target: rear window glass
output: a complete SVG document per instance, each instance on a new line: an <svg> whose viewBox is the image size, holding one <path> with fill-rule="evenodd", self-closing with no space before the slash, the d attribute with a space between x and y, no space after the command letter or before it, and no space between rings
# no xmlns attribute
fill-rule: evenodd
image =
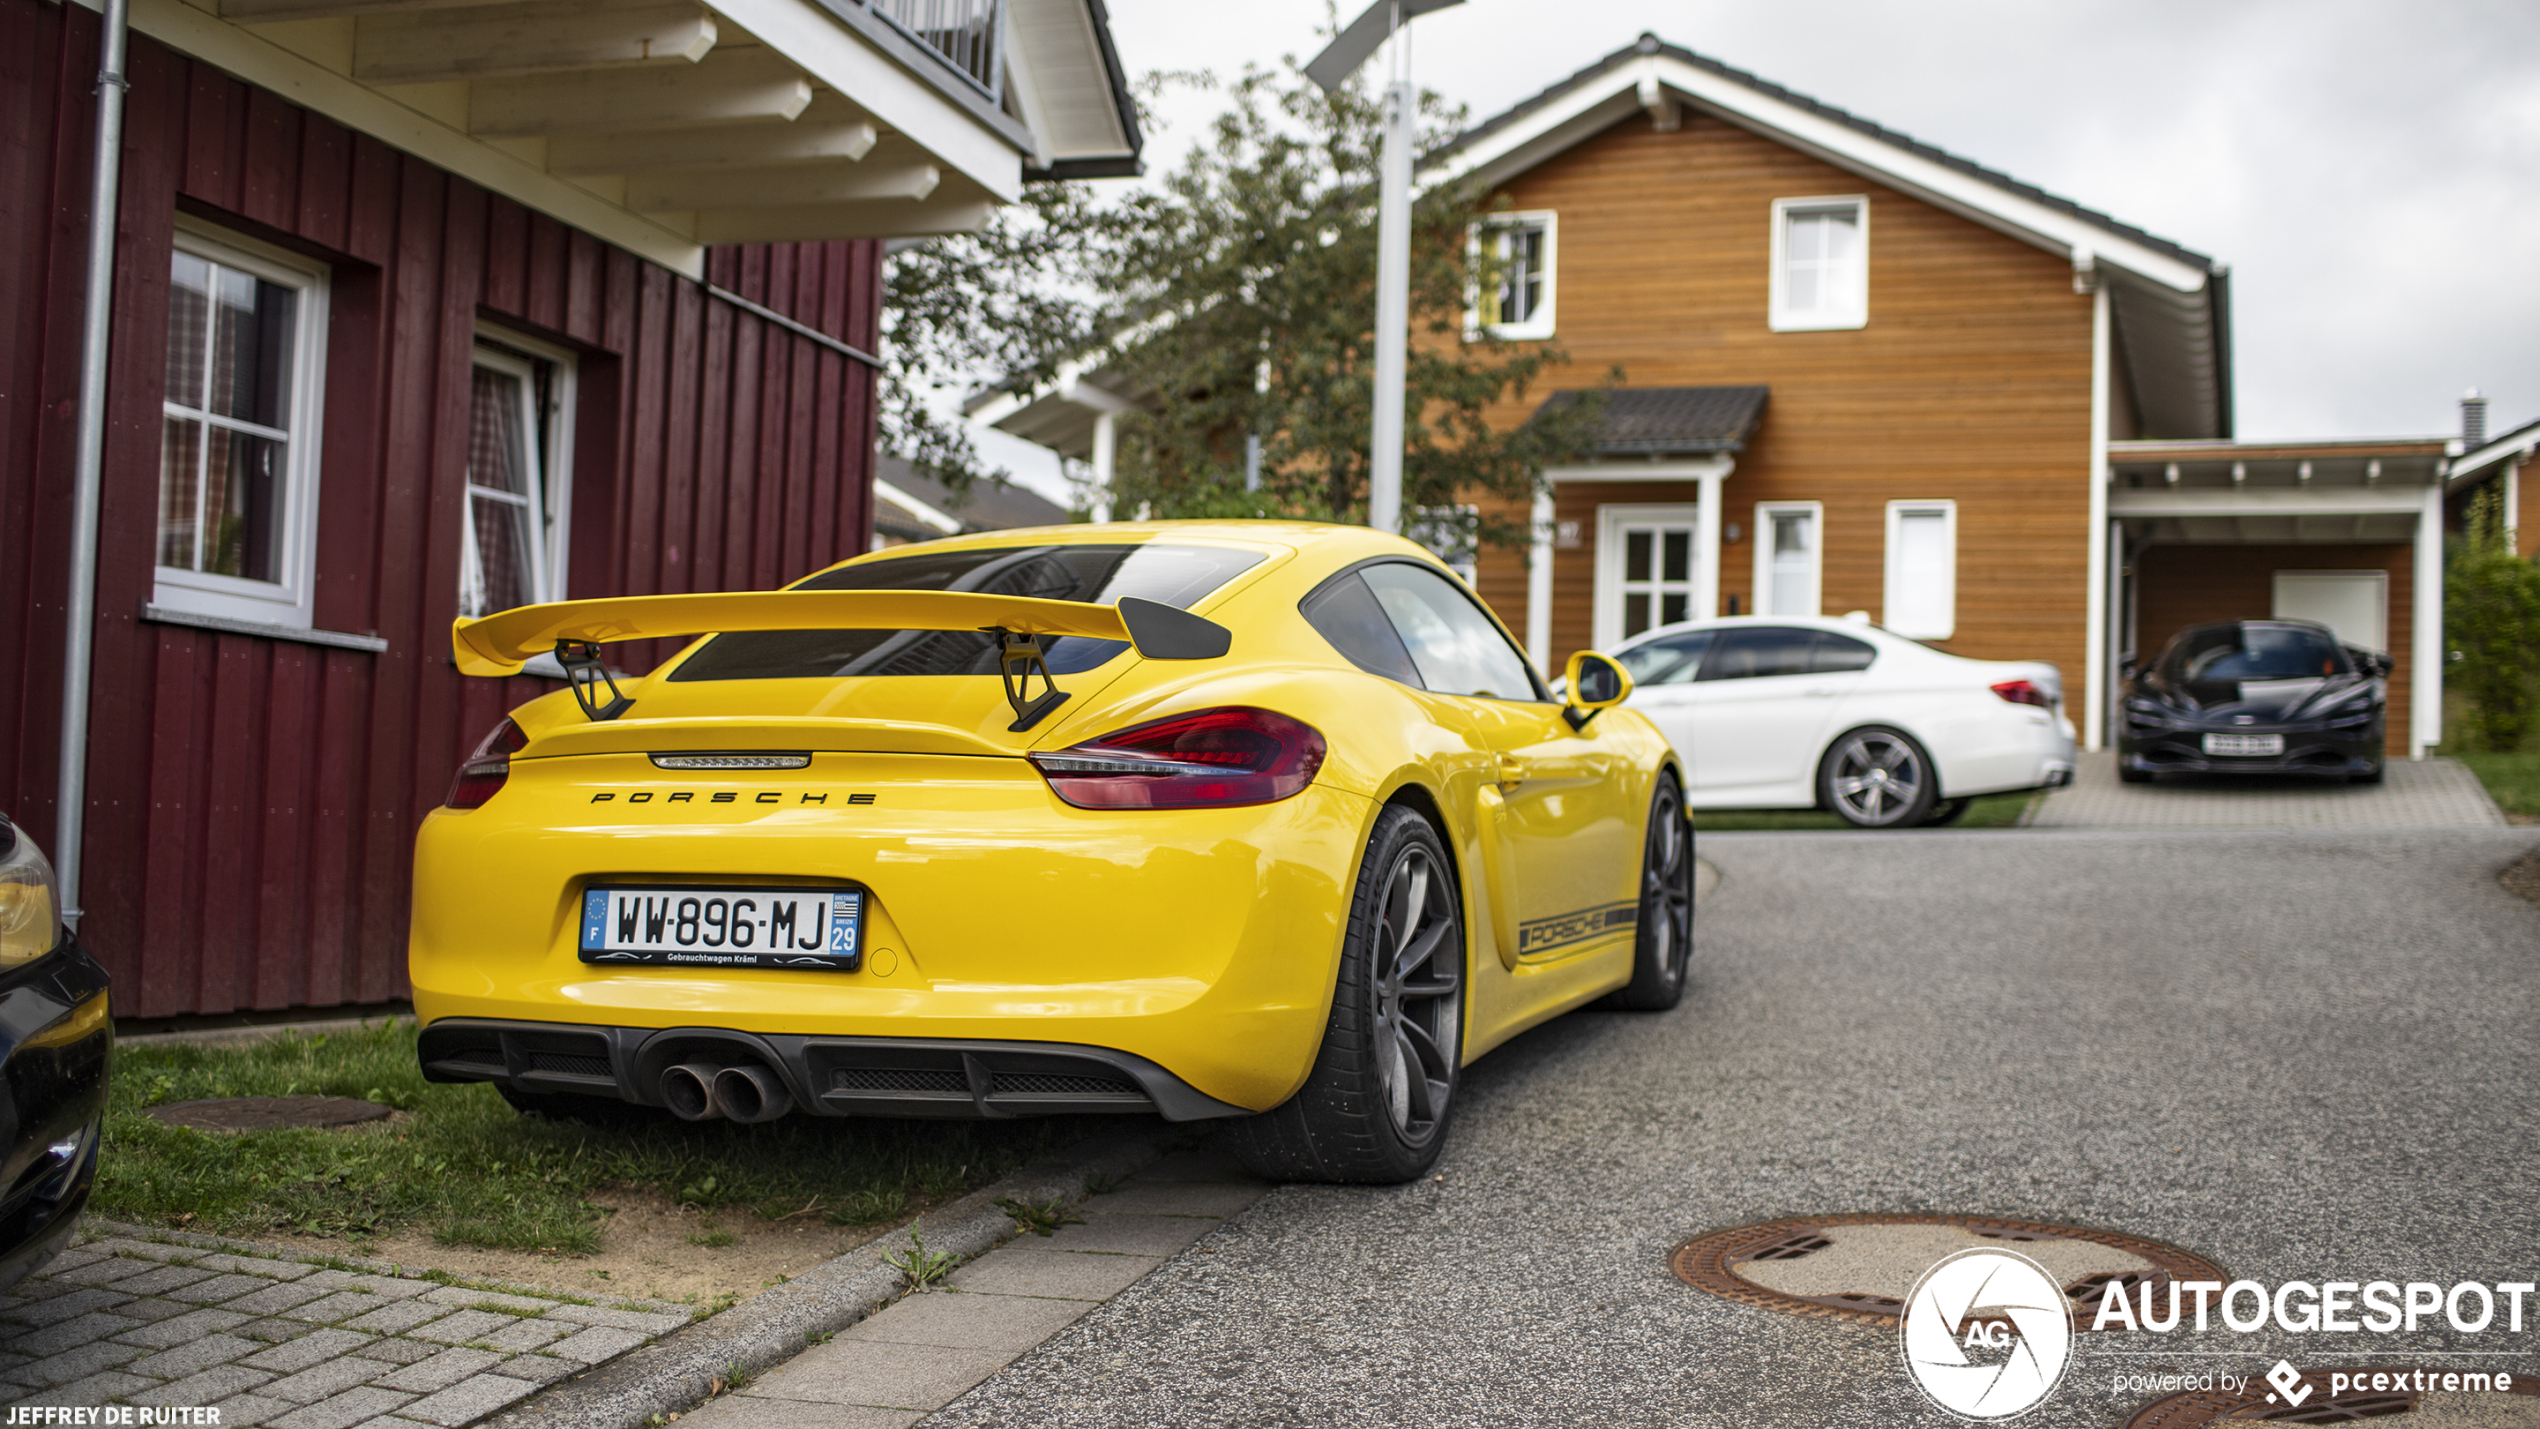
<svg viewBox="0 0 2540 1429"><path fill-rule="evenodd" d="M1830 632L1819 632L1811 667L1812 673L1823 674L1866 670L1874 663L1877 653L1876 648L1866 642Z"/></svg>
<svg viewBox="0 0 2540 1429"><path fill-rule="evenodd" d="M1616 657L1632 675L1637 686L1692 682L1713 637L1713 631L1703 630L1659 638L1624 650Z"/></svg>
<svg viewBox="0 0 2540 1429"><path fill-rule="evenodd" d="M1259 553L1218 547L1152 543L1023 546L952 551L925 550L823 572L789 587L794 590L928 590L996 594L1107 604L1129 595L1187 609L1263 559ZM715 637L668 676L672 682L900 675L997 675L999 667L996 638L986 632L851 629L727 633ZM1093 670L1128 648L1127 643L1086 637L1044 637L1041 644L1053 675Z"/></svg>
<svg viewBox="0 0 2540 1429"><path fill-rule="evenodd" d="M1736 679L1810 674L1817 631L1784 627L1745 627L1724 631L1711 649L1697 677L1702 682Z"/></svg>
<svg viewBox="0 0 2540 1429"><path fill-rule="evenodd" d="M2250 623L2193 629L2180 636L2164 655L2164 675L2181 682L2217 682L2312 678L2351 673L2353 667L2340 644L2324 632L2310 627Z"/></svg>

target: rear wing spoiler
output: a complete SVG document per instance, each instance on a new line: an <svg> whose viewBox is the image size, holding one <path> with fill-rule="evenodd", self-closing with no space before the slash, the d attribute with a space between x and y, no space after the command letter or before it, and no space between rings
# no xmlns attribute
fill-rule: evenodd
<svg viewBox="0 0 2540 1429"><path fill-rule="evenodd" d="M1232 635L1225 627L1169 605L1128 596L1111 605L965 592L883 590L708 593L595 599L524 606L478 619L455 619L452 630L455 661L462 674L495 677L518 674L527 658L552 651L563 666L586 715L595 720L615 719L629 704L599 662L596 646L606 642L752 631L839 629L978 631L1001 637L1001 666L1019 732L1068 697L1053 686L1040 653L1039 636L1076 636L1132 643L1145 659L1215 659L1227 654ZM1036 674L1043 691L1031 698L1028 685ZM606 683L610 700L597 701L597 686Z"/></svg>

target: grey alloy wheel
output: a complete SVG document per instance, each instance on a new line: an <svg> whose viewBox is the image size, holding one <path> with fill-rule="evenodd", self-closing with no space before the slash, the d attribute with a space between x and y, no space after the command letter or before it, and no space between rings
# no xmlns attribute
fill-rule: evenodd
<svg viewBox="0 0 2540 1429"><path fill-rule="evenodd" d="M1910 828L1924 820L1938 795L1936 775L1922 747L1903 732L1875 725L1848 732L1834 743L1820 769L1820 796L1826 806L1854 827L1878 829Z"/></svg>

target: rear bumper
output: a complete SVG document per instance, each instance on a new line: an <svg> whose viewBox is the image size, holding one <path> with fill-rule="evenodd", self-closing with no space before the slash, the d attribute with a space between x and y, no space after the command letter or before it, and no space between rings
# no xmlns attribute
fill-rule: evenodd
<svg viewBox="0 0 2540 1429"><path fill-rule="evenodd" d="M756 1062L779 1072L798 1106L815 1114L968 1119L1074 1114L1155 1113L1172 1122L1247 1115L1249 1110L1208 1096L1149 1060L1112 1049L1058 1043L945 1039L837 1037L753 1033L709 1026L656 1029L450 1017L421 1032L420 1056L427 1081L490 1081L523 1093L595 1096L650 1106L664 1105L659 1083L667 1069L683 1061Z"/></svg>
<svg viewBox="0 0 2540 1429"><path fill-rule="evenodd" d="M64 1247L87 1201L98 1165L112 1041L105 972L72 936L53 953L0 979L0 1135L5 1135L5 1153L0 1153L0 1289L17 1282Z"/></svg>

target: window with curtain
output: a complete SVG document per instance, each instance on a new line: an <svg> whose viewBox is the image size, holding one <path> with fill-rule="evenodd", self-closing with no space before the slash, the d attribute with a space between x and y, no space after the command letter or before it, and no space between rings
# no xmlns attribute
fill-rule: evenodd
<svg viewBox="0 0 2540 1429"><path fill-rule="evenodd" d="M301 270L186 229L178 233L171 256L157 523L155 603L211 615L307 626L307 556L314 501L317 394L325 290L322 272Z"/></svg>
<svg viewBox="0 0 2540 1429"><path fill-rule="evenodd" d="M466 518L462 532L461 613L472 617L556 598L549 581L548 460L546 381L537 361L493 347L479 346L472 369L466 481Z"/></svg>
<svg viewBox="0 0 2540 1429"><path fill-rule="evenodd" d="M1482 226L1477 235L1476 256L1487 250L1495 270L1493 281L1481 292L1473 324L1499 338L1544 338L1554 334L1556 227L1553 213L1501 214Z"/></svg>
<svg viewBox="0 0 2540 1429"><path fill-rule="evenodd" d="M1895 633L1917 639L1948 639L1955 631L1955 502L1894 502L1889 504L1885 602L1882 624Z"/></svg>
<svg viewBox="0 0 2540 1429"><path fill-rule="evenodd" d="M1773 207L1773 269L1771 287L1771 326L1777 330L1811 330L1857 328L1867 324L1867 201L1862 197L1835 198L1777 200Z"/></svg>
<svg viewBox="0 0 2540 1429"><path fill-rule="evenodd" d="M1813 616L1820 613L1820 579L1822 563L1819 535L1821 508L1818 503L1760 503L1756 509L1756 615Z"/></svg>

